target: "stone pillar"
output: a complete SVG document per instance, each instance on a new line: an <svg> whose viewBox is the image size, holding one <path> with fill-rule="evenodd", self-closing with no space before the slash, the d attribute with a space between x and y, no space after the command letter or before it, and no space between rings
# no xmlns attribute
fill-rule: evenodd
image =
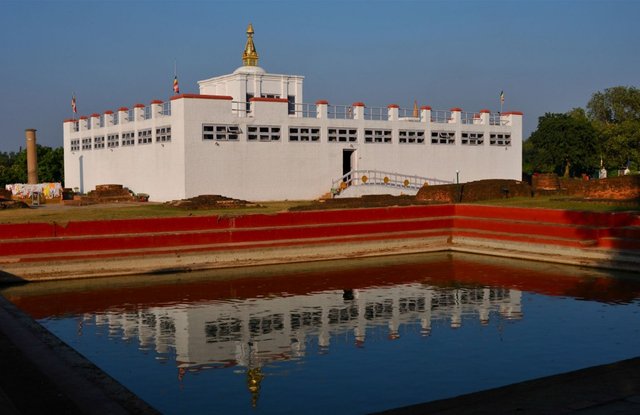
<svg viewBox="0 0 640 415"><path fill-rule="evenodd" d="M164 101L158 100L154 100L152 101L151 102L152 114L152 118L156 119L162 116L163 102Z"/></svg>
<svg viewBox="0 0 640 415"><path fill-rule="evenodd" d="M95 129L100 128L100 114L95 113L91 115L90 123L90 127L92 130Z"/></svg>
<svg viewBox="0 0 640 415"><path fill-rule="evenodd" d="M121 124L123 124L131 121L133 121L128 119L128 113L129 109L126 107L120 107L118 111L118 119L119 119L118 123Z"/></svg>
<svg viewBox="0 0 640 415"><path fill-rule="evenodd" d="M83 116L79 117L79 127L78 131L86 131L90 128L89 121L87 116Z"/></svg>
<svg viewBox="0 0 640 415"><path fill-rule="evenodd" d="M25 132L26 143L27 159L27 164L28 184L38 184L37 161L36 131L36 129L26 129Z"/></svg>
<svg viewBox="0 0 640 415"><path fill-rule="evenodd" d="M391 104L387 106L388 110L388 120L391 121L397 121L399 117L399 106L396 104Z"/></svg>
<svg viewBox="0 0 640 415"><path fill-rule="evenodd" d="M352 104L353 112L353 119L362 120L364 119L364 114L365 104L362 102L356 102Z"/></svg>
<svg viewBox="0 0 640 415"><path fill-rule="evenodd" d="M457 108L452 108L450 109L451 113L451 118L449 119L449 123L454 123L456 124L461 122L461 114L462 110L463 109L455 107Z"/></svg>
<svg viewBox="0 0 640 415"><path fill-rule="evenodd" d="M319 100L315 102L317 111L316 117L320 119L324 119L328 118L328 101L324 100Z"/></svg>
<svg viewBox="0 0 640 415"><path fill-rule="evenodd" d="M482 109L481 111L480 109L480 124L485 125L489 125L490 121L490 110L486 109Z"/></svg>
<svg viewBox="0 0 640 415"><path fill-rule="evenodd" d="M422 106L420 109L420 121L423 122L427 122L425 123L431 122L431 115L432 107L430 106Z"/></svg>
<svg viewBox="0 0 640 415"><path fill-rule="evenodd" d="M134 119L135 121L139 121L144 120L145 109L145 105L143 104L135 104L134 109Z"/></svg>
<svg viewBox="0 0 640 415"><path fill-rule="evenodd" d="M105 126L105 127L109 127L114 125L115 124L114 117L115 117L113 111L108 110L104 112Z"/></svg>

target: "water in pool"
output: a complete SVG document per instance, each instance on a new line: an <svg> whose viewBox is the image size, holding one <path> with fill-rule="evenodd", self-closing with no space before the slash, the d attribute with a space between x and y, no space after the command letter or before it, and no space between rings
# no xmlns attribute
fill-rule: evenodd
<svg viewBox="0 0 640 415"><path fill-rule="evenodd" d="M444 398L637 356L640 350L640 278L571 267L457 254L430 254L159 276L32 284L3 290L3 294L37 319L44 326L163 413L172 414L367 413Z"/></svg>

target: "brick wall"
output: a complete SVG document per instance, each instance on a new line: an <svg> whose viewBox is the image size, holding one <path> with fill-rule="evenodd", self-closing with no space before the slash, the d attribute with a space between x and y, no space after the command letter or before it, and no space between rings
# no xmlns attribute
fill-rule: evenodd
<svg viewBox="0 0 640 415"><path fill-rule="evenodd" d="M423 186L419 191L416 197L418 201L433 201L449 203L469 202L510 197L532 197L532 189L527 183L513 180L497 180L485 180L470 182L462 184L431 186Z"/></svg>
<svg viewBox="0 0 640 415"><path fill-rule="evenodd" d="M622 200L640 199L640 175L633 175L616 177L604 179L585 180L573 178L558 178L555 174L542 175L534 176L532 180L534 192L537 196L554 194L559 195L595 199ZM556 181L558 186L554 189Z"/></svg>

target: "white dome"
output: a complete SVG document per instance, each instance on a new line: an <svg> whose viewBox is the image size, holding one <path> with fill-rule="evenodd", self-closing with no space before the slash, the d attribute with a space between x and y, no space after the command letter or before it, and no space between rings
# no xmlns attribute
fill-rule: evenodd
<svg viewBox="0 0 640 415"><path fill-rule="evenodd" d="M242 66L238 68L232 73L237 74L265 74L266 72L263 68L256 66Z"/></svg>

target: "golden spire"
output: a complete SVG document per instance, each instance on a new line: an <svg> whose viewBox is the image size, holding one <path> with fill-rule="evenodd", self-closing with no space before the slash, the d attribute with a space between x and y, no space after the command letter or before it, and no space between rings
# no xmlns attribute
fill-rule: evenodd
<svg viewBox="0 0 640 415"><path fill-rule="evenodd" d="M249 390L251 394L251 404L253 408L256 408L259 397L261 380L262 381L264 377L259 366L255 368L249 369L247 371L247 385Z"/></svg>
<svg viewBox="0 0 640 415"><path fill-rule="evenodd" d="M253 38L254 31L251 23L249 23L246 33L247 33L247 40L243 54L242 58L244 66L257 66L259 57L254 45Z"/></svg>

